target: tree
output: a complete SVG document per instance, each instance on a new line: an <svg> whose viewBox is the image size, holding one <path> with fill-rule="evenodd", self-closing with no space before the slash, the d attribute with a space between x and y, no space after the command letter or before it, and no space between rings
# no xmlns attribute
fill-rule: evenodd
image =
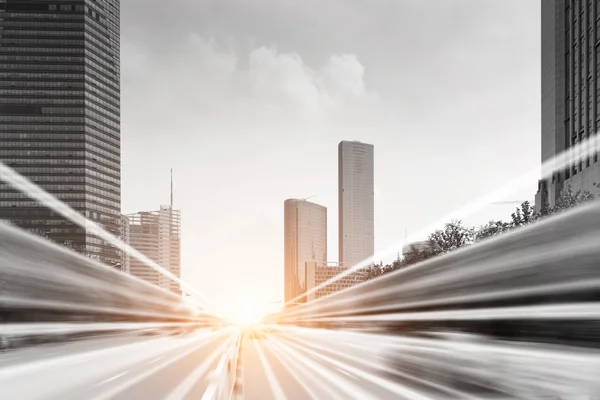
<svg viewBox="0 0 600 400"><path fill-rule="evenodd" d="M515 212L511 214L512 227L517 227L526 225L531 223L538 219L539 215L535 211L534 207L528 201L524 201L520 206L520 208L517 208Z"/></svg>
<svg viewBox="0 0 600 400"><path fill-rule="evenodd" d="M584 203L594 200L595 196L588 191L578 190L574 192L571 186L568 184L567 188L562 190L560 195L557 199L553 208L551 208L550 213L552 214L566 210L577 206Z"/></svg>
<svg viewBox="0 0 600 400"><path fill-rule="evenodd" d="M487 238L492 237L509 230L512 228L511 224L500 220L494 221L492 220L475 231L474 236L474 240L477 242L483 240Z"/></svg>
<svg viewBox="0 0 600 400"><path fill-rule="evenodd" d="M455 220L445 224L444 228L436 231L429 235L429 240L432 245L432 255L445 254L449 252L466 246L474 242L475 232L473 228L465 228L460 220Z"/></svg>
<svg viewBox="0 0 600 400"><path fill-rule="evenodd" d="M363 280L365 281L376 278L377 277L385 273L385 267L381 262L378 264L374 264L362 269L361 272L363 276Z"/></svg>

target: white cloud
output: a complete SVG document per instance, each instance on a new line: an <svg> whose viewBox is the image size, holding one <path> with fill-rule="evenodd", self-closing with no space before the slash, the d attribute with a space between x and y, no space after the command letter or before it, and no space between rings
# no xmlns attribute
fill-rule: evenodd
<svg viewBox="0 0 600 400"><path fill-rule="evenodd" d="M124 58L124 80L128 87L138 92L144 92L147 88L148 80L142 78L150 73L154 78L154 84L161 92L160 98L142 100L144 107L136 107L146 115L161 115L161 103L180 115L191 111L196 115L205 114L216 118L225 115L240 117L261 115L278 116L283 119L298 118L306 120L329 116L331 111L340 110L353 106L358 102L372 99L367 91L364 80L364 67L354 54L332 55L325 65L316 68L309 66L296 52L281 52L275 47L257 47L245 55L196 34L191 34L181 49L159 54L148 54L138 47Z"/></svg>

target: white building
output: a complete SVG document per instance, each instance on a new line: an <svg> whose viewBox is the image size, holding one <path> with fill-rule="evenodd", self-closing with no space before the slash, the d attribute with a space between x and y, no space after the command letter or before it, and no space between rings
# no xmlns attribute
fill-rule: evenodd
<svg viewBox="0 0 600 400"><path fill-rule="evenodd" d="M349 268L374 255L374 146L356 141L341 141L338 147L338 185L339 215L339 262Z"/></svg>
<svg viewBox="0 0 600 400"><path fill-rule="evenodd" d="M130 245L158 264L178 277L181 277L181 259L180 255L181 239L181 218L179 210L173 210L171 206L161 206L159 211L140 212L133 214L127 215L129 225ZM181 295L181 290L178 284L133 257L130 260L130 273L148 282L172 291L177 294Z"/></svg>
<svg viewBox="0 0 600 400"><path fill-rule="evenodd" d="M286 303L305 292L307 288L306 279L306 262L314 261L320 263L325 263L327 259L327 211L326 207L300 199L287 199L284 204L284 296Z"/></svg>

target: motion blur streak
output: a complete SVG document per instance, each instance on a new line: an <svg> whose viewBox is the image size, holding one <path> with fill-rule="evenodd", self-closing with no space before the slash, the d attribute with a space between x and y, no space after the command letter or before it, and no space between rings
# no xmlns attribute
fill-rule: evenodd
<svg viewBox="0 0 600 400"><path fill-rule="evenodd" d="M28 400L59 399L168 399L197 398L223 400L245 394L248 399L422 399L551 399L599 398L600 389L600 204L596 201L535 223L310 302L286 306L281 312L264 317L263 323L238 328L171 293L117 271L6 224L0 224L0 399ZM31 188L15 177L17 185ZM40 192L38 199L51 201Z"/></svg>
<svg viewBox="0 0 600 400"><path fill-rule="evenodd" d="M565 151L543 162L540 175L540 168L536 167L494 191L446 215L416 232L412 232L402 241L345 270L336 276L312 288L305 293L289 301L289 303L293 303L355 272L394 254L403 248L404 244L419 240L441 226L448 221L455 219L459 220L472 215L493 203L497 202L507 195L511 195L515 189L530 182L534 182L541 178L546 180L556 171L563 170L576 164L583 160L597 156L600 151L600 136L597 131L596 134L570 147ZM568 236L563 236L564 240ZM563 244L563 248L568 247Z"/></svg>
<svg viewBox="0 0 600 400"><path fill-rule="evenodd" d="M183 281L178 277L126 243L107 232L97 224L71 208L65 203L50 194L0 161L0 180L10 185L16 190L18 190L32 198L83 228L88 232L101 238L110 244L125 252L159 273L176 282L189 293L206 300L204 295Z"/></svg>
<svg viewBox="0 0 600 400"><path fill-rule="evenodd" d="M276 399L287 400L287 398L282 389L273 371L262 350L258 344L254 343L256 347L261 363L263 367L268 380L271 391Z"/></svg>

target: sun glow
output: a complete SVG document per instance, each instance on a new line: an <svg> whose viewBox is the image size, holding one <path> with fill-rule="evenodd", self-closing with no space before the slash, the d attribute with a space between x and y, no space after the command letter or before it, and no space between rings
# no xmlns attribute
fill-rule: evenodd
<svg viewBox="0 0 600 400"><path fill-rule="evenodd" d="M262 304L241 300L227 308L224 313L224 317L232 323L241 326L249 326L257 324L269 313L269 310Z"/></svg>

